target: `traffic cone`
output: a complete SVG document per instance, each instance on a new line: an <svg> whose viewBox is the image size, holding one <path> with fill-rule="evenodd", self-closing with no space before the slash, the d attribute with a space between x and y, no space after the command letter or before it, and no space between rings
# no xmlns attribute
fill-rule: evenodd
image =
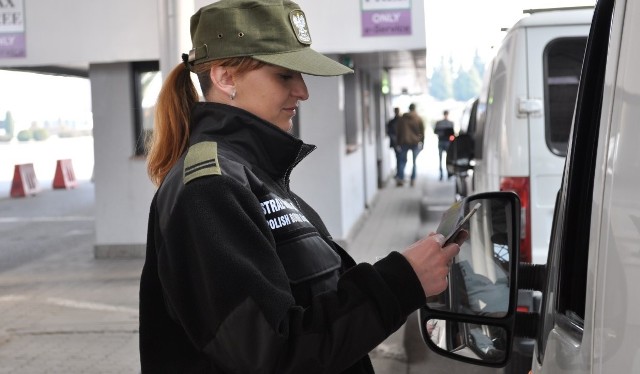
<svg viewBox="0 0 640 374"><path fill-rule="evenodd" d="M24 197L28 195L36 195L40 190L39 184L34 172L33 163L27 164L17 164L14 168L14 173L10 195L12 197Z"/></svg>
<svg viewBox="0 0 640 374"><path fill-rule="evenodd" d="M77 182L73 168L71 159L64 159L60 160L57 160L55 173L53 183L53 189L66 189L73 188L77 186Z"/></svg>

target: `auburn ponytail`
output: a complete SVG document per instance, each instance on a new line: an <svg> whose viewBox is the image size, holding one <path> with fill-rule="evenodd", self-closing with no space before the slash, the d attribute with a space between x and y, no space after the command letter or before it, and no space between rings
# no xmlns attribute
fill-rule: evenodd
<svg viewBox="0 0 640 374"><path fill-rule="evenodd" d="M153 133L147 144L147 171L151 180L156 186L160 185L169 171L189 146L190 126L190 114L193 107L199 100L198 93L191 79L190 71L181 63L172 70L161 88L156 105L155 120ZM198 76L201 90L206 98L213 87L210 75L210 71L213 66L224 66L233 68L235 75L241 75L265 66L265 63L246 56L209 61L193 66L194 73Z"/></svg>
<svg viewBox="0 0 640 374"><path fill-rule="evenodd" d="M160 185L171 168L181 156L189 144L190 111L198 101L198 94L192 82L189 70L181 63L172 70L163 84L156 103L155 118L153 133L147 144L147 171L151 180L156 186Z"/></svg>

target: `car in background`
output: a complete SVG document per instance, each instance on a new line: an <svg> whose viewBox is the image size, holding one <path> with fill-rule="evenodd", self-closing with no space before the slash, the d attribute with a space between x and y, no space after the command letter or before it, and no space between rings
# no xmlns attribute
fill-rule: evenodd
<svg viewBox="0 0 640 374"><path fill-rule="evenodd" d="M502 190L511 190L518 194L522 202L523 228L521 249L521 261L544 264L546 260L556 192L560 184L575 103L584 52L594 7L579 7L547 10L530 10L528 15L511 27L494 57L477 104L475 130L472 135L474 141L473 192L480 192Z"/></svg>
<svg viewBox="0 0 640 374"><path fill-rule="evenodd" d="M475 130L477 106L479 101L478 98L473 98L467 102L463 110L460 120L460 128L458 133L450 144L447 151L446 164L448 176L454 178L455 194L455 200L459 201L468 195L469 191L473 190L472 180L473 182L474 149L474 145L472 135Z"/></svg>

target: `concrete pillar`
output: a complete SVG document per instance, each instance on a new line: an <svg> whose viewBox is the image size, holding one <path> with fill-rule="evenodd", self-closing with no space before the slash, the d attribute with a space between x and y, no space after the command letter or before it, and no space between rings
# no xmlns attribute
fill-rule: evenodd
<svg viewBox="0 0 640 374"><path fill-rule="evenodd" d="M194 11L194 4L192 0L158 0L159 49L160 53L160 70L164 78L180 62L182 53L188 53L192 46L190 36L190 18Z"/></svg>
<svg viewBox="0 0 640 374"><path fill-rule="evenodd" d="M94 144L94 165L96 172L94 177L96 206L95 213L96 241L93 254L98 258L107 257L143 257L146 240L146 232L149 206L155 189L147 176L145 159L141 157L134 157L135 141L132 81L131 63L114 63L112 64L91 64L89 74L91 82Z"/></svg>

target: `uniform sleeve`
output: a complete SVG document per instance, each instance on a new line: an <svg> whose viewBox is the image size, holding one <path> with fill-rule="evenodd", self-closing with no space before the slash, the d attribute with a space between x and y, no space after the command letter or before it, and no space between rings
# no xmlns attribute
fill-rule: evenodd
<svg viewBox="0 0 640 374"><path fill-rule="evenodd" d="M158 271L169 314L181 325L195 346L210 358L212 365L226 372L337 373L354 364L405 322L407 316L425 302L425 296L416 275L402 255L395 253L373 265L360 264L345 272L338 282L337 290L323 293L313 299L310 307L302 308L295 304L285 271L276 253L275 244L259 204L251 192L226 176L199 178L186 185L168 219L167 227L156 233L158 248Z"/></svg>

